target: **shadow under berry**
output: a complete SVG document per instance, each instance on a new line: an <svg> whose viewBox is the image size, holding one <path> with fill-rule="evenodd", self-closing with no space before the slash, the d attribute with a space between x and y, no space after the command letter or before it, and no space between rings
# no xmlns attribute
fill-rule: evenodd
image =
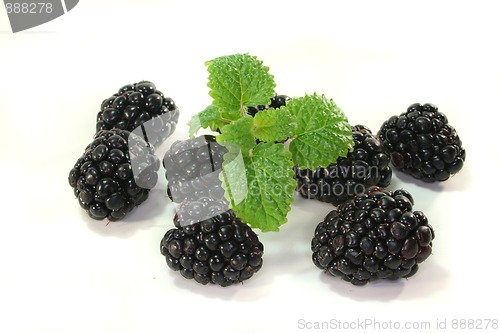
<svg viewBox="0 0 500 333"><path fill-rule="evenodd" d="M420 188L422 188L430 190L434 192L441 192L446 186L445 187L445 182L437 182L427 183L408 174L395 170L393 176L398 179L403 187L407 184L410 184L418 186Z"/></svg>
<svg viewBox="0 0 500 333"><path fill-rule="evenodd" d="M152 228L158 225L156 219L165 214L165 221L170 221L172 217L168 215L171 202L165 196L165 191L153 189L149 193L148 199L139 206L134 208L126 217L119 221L112 222L104 221L98 221L88 218L87 225L92 231L103 236L109 236L121 238L131 238L138 230L143 229Z"/></svg>
<svg viewBox="0 0 500 333"><path fill-rule="evenodd" d="M387 280L383 279L371 282L364 286L358 287L346 282L339 278L334 278L327 273L321 273L319 279L324 283L330 286L330 290L341 296L359 301L377 301L382 302L420 299L430 297L435 294L443 291L449 283L449 272L442 267L433 262L429 262L420 267L416 275L407 279Z"/></svg>
<svg viewBox="0 0 500 333"><path fill-rule="evenodd" d="M178 288L182 289L209 299L236 300L246 302L252 302L260 300L268 295L273 285L273 278L272 274L266 273L266 260L264 255L263 259L264 261L263 266L252 278L237 284L224 287L214 284L203 285L191 280L185 279L180 276L178 272L167 269L170 281L166 281L166 283L171 282Z"/></svg>

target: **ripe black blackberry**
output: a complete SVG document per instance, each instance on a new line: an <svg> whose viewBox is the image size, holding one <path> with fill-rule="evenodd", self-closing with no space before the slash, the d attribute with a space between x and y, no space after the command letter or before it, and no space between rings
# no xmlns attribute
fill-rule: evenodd
<svg viewBox="0 0 500 333"><path fill-rule="evenodd" d="M370 281L381 279L390 279L407 278L414 275L418 269L418 265L429 257L432 251L433 229L428 223L427 217L421 211L413 211L413 197L405 190L388 191L377 187L372 187L364 194L360 194L340 205L337 209L330 212L316 228L311 245L313 262L320 269L355 285L363 285Z"/></svg>
<svg viewBox="0 0 500 333"><path fill-rule="evenodd" d="M166 232L160 244L160 252L165 256L168 267L175 271L179 271L182 276L187 279L192 279L204 285L211 283L224 287L242 282L250 278L262 267L263 245L250 227L237 218L231 209L220 214L197 223L180 226L176 216L173 222L178 226ZM209 207L204 207L209 211Z"/></svg>
<svg viewBox="0 0 500 333"><path fill-rule="evenodd" d="M269 109L270 108L278 109L279 108L286 105L286 104L290 99L290 97L286 95L275 95L270 101L269 105L260 105L253 107L248 107L247 113L253 117L254 116L260 111Z"/></svg>
<svg viewBox="0 0 500 333"><path fill-rule="evenodd" d="M315 170L302 170L295 167L295 177L297 181L297 188L302 197L312 199L316 199L336 205L340 204L355 194L364 192L370 186L375 186L385 187L390 184L392 177L392 171L390 167L390 156L384 150L382 145L379 141L366 126L360 125L352 126L354 146L345 157L338 158L337 162L325 168L319 168Z"/></svg>
<svg viewBox="0 0 500 333"><path fill-rule="evenodd" d="M164 156L163 165L166 169L165 176L168 182L168 194L171 200L177 203L181 203L185 201L194 201L206 197L216 200L224 201L224 191L219 177L222 167L223 159L223 155L227 152L226 148L216 142L215 136L209 135L203 135L193 139L183 140L174 142Z"/></svg>
<svg viewBox="0 0 500 333"><path fill-rule="evenodd" d="M461 170L464 163L466 154L461 141L454 127L449 124L446 116L434 105L428 103L424 104L415 103L409 106L407 111L397 116L392 116L381 125L378 136L386 149L390 152L392 164L399 170L425 182L444 181Z"/></svg>
<svg viewBox="0 0 500 333"><path fill-rule="evenodd" d="M86 210L91 218L99 220L107 218L111 221L116 221L121 219L135 207L139 205L147 199L150 189L154 187L157 181L157 172L161 163L154 154L154 150L140 137L134 136L128 131L117 129L99 131L95 136L93 141L87 146L84 153L77 161L69 173L68 180L82 208Z"/></svg>
<svg viewBox="0 0 500 333"><path fill-rule="evenodd" d="M148 142L157 147L169 136L174 132L179 116L179 111L174 101L170 98L163 95L152 82L146 81L141 81L136 83L126 85L120 88L119 91L103 101L101 105L101 109L97 115L96 132L106 129L107 130L114 128L123 129L132 132L143 125L146 129L141 129L137 134L144 135Z"/></svg>

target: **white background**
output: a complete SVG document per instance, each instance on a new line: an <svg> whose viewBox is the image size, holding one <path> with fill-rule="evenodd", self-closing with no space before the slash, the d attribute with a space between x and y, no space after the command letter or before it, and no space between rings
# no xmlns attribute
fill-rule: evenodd
<svg viewBox="0 0 500 333"><path fill-rule="evenodd" d="M0 10L0 147L0 186L2 215L0 233L0 332L166 332L184 328L191 332L299 332L302 322L375 319L386 322L430 322L434 331L437 320L446 320L450 333L453 319L500 319L493 304L498 298L498 253L500 238L497 198L500 159L496 115L500 96L500 78L497 7L493 1L258 1L124 1L86 0L60 18L24 32L12 34L5 11ZM315 227L334 206L297 198L282 232L259 235L265 246L264 267L250 281L232 287L202 286L168 269L158 249L163 234L172 226L172 209L161 181L146 203L134 210L124 221L108 224L90 219L80 208L67 181L67 174L92 138L96 114L102 100L127 83L151 79L161 91L175 100L182 113L175 136L163 145L159 155L176 139L187 138L187 119L210 103L204 62L218 56L245 51L261 58L275 76L278 93L297 96L318 91L333 99L344 110L352 124L362 123L376 131L384 120L415 102L437 104L460 134L468 155L462 172L444 183L426 185L396 173L390 189L406 188L415 196L415 209L425 211L436 232L432 256L422 264L416 277L395 282L380 281L360 288L323 274L311 262L310 242Z"/></svg>

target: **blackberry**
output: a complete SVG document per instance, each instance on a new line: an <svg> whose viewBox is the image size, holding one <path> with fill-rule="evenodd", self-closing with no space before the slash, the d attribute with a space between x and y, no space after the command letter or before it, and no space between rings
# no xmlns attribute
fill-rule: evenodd
<svg viewBox="0 0 500 333"><path fill-rule="evenodd" d="M157 181L157 172L161 163L154 154L154 150L140 137L135 136L126 130L112 129L99 131L69 173L68 180L82 208L86 210L91 218L98 220L107 218L111 221L116 221L125 217L134 207L139 205L147 199L150 189L154 187Z"/></svg>
<svg viewBox="0 0 500 333"><path fill-rule="evenodd" d="M403 189L392 192L376 187L368 188L367 193L357 195L340 205L337 209L330 212L320 224L316 227L311 244L313 262L320 269L355 285L363 285L370 281L381 279L390 279L407 278L413 276L418 270L418 265L428 258L432 251L432 241L434 237L434 232L424 213L420 211L413 211L413 198L409 192Z"/></svg>
<svg viewBox="0 0 500 333"><path fill-rule="evenodd" d="M247 113L253 117L254 116L260 111L265 110L271 108L277 109L281 107L286 105L286 104L290 99L290 97L286 95L275 95L270 101L269 105L260 105L253 107L248 107L247 112Z"/></svg>
<svg viewBox="0 0 500 333"><path fill-rule="evenodd" d="M182 203L186 201L195 201L201 198L207 197L216 200L224 201L224 191L219 176L222 168L223 156L228 150L216 142L215 137L211 135L203 135L194 139L175 141L164 155L163 164L166 170L165 176L168 182L168 195L173 202L178 203Z"/></svg>
<svg viewBox="0 0 500 333"><path fill-rule="evenodd" d="M401 171L425 182L444 181L461 170L464 163L466 154L461 141L454 127L449 124L446 116L434 105L429 103L423 104L416 103L409 106L407 111L397 116L392 116L381 125L378 136L386 149L390 152L392 163L396 169Z"/></svg>
<svg viewBox="0 0 500 333"><path fill-rule="evenodd" d="M204 285L209 284L216 284L224 287L239 283L252 277L262 267L263 245L253 230L240 219L235 217L235 213L231 209L213 217L204 220L198 223L180 226L176 216L173 222L178 226L167 231L160 243L161 254L165 256L168 267L175 271L179 271L182 276L187 279L192 279Z"/></svg>
<svg viewBox="0 0 500 333"><path fill-rule="evenodd" d="M306 169L302 170L295 167L295 177L297 181L297 188L302 197L310 199L316 199L336 205L340 204L355 194L364 192L370 186L375 186L385 187L390 184L392 177L392 171L390 167L390 158L389 154L385 152L381 143L366 126L360 125L352 126L352 131L354 143L353 149L348 152L347 156L338 158L337 161L326 168L319 168L315 170Z"/></svg>
<svg viewBox="0 0 500 333"><path fill-rule="evenodd" d="M143 127L138 134L143 134L148 142L157 148L169 136L174 132L179 116L179 111L174 101L170 98L164 96L162 92L158 91L153 83L149 81L141 81L136 83L126 85L120 88L119 91L103 101L100 110L97 115L96 132L103 130L108 130L114 128L122 129L131 132L138 128Z"/></svg>

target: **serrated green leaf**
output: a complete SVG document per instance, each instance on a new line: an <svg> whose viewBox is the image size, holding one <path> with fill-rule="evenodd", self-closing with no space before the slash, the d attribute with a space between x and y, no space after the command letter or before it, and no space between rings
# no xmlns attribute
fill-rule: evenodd
<svg viewBox="0 0 500 333"><path fill-rule="evenodd" d="M266 142L279 142L287 139L293 136L296 126L295 117L288 111L284 109L275 109L271 108L271 109L259 111L254 117L255 135L259 140Z"/></svg>
<svg viewBox="0 0 500 333"><path fill-rule="evenodd" d="M297 126L295 133L295 137L291 142L289 148L293 158L295 165L302 169L315 169L318 167L326 167L332 163L336 162L338 157L342 157L347 155L349 149L353 147L353 140L351 127L346 116L342 110L336 105L334 101L316 93L315 94L293 99L287 103L284 108L296 116Z"/></svg>
<svg viewBox="0 0 500 333"><path fill-rule="evenodd" d="M213 105L217 106L227 116L232 119L236 117L245 115L248 106L267 105L275 93L275 85L274 78L269 72L269 68L263 65L263 62L255 57L248 54L234 54L232 55L219 57L206 62L209 78L208 86L210 89L209 94L213 99Z"/></svg>
<svg viewBox="0 0 500 333"><path fill-rule="evenodd" d="M223 127L229 120L224 119L220 111L217 107L213 105L209 105L206 109L198 113L192 117L188 123L189 127L189 134L192 139L197 131L202 128L206 128L210 127L211 130L215 132L218 129Z"/></svg>
<svg viewBox="0 0 500 333"><path fill-rule="evenodd" d="M294 198L293 194L297 183L293 178L293 164L290 152L285 149L283 144L265 143L259 143L252 151L251 155L243 157L243 167L237 158L237 153L229 148L229 153L224 156L225 161L223 165L223 183L227 193L231 196L230 201L236 214L252 227L264 231L278 231L280 226L287 222L287 216ZM232 177L229 182L227 176ZM245 172L240 172L242 167Z"/></svg>
<svg viewBox="0 0 500 333"><path fill-rule="evenodd" d="M256 145L256 140L253 129L253 117L247 115L221 128L221 134L216 137L217 142L223 145L229 144L238 146L241 150L244 156L248 155L250 150Z"/></svg>

